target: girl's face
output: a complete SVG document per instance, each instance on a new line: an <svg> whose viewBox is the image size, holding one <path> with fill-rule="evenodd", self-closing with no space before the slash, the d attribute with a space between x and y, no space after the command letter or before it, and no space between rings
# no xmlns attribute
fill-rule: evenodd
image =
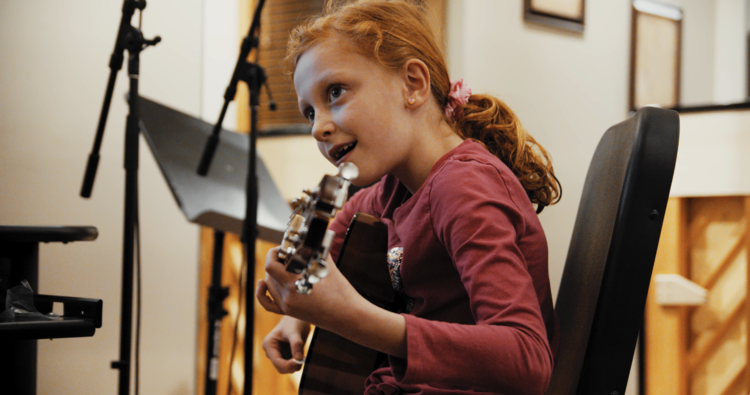
<svg viewBox="0 0 750 395"><path fill-rule="evenodd" d="M410 132L410 121L406 104L407 90L402 72L386 68L375 60L357 53L351 46L336 40L326 40L308 49L299 57L294 76L294 83L297 94L300 111L312 123L312 133L322 154L336 166L344 162L352 162L359 167L359 177L354 181L355 185L364 186L374 183L387 173L400 179L408 173L409 161L413 156L414 134Z"/></svg>

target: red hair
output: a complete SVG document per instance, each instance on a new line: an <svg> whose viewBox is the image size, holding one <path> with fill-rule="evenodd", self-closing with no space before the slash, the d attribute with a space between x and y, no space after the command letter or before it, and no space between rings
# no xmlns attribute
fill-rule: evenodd
<svg viewBox="0 0 750 395"><path fill-rule="evenodd" d="M436 37L436 24L420 1L413 3L402 0L361 0L363 1L328 2L322 14L297 27L292 31L287 47L287 67L292 74L300 54L316 44L329 39L344 39L365 56L372 56L385 67L396 70L401 68L409 59L418 59L425 63L429 71L431 91L441 109L445 106L451 85L444 53ZM483 144L491 153L499 158L512 170L526 190L531 201L538 205L538 213L545 206L556 203L560 200L562 188L554 173L549 153L527 133L516 116L505 103L490 95L472 95L463 107L461 118L451 123L455 132L463 139L469 138Z"/></svg>

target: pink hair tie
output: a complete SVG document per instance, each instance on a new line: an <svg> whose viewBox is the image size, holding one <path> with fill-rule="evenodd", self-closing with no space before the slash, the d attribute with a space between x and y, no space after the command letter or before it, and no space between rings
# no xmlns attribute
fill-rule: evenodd
<svg viewBox="0 0 750 395"><path fill-rule="evenodd" d="M457 121L463 114L462 108L459 106L465 105L468 101L472 90L465 85L463 79L458 80L451 80L451 86L449 94L447 95L447 99L445 107L445 115L448 120Z"/></svg>

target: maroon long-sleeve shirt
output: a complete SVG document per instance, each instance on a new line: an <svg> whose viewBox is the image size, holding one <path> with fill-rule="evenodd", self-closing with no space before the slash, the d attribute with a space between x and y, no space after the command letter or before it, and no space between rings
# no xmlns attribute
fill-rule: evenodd
<svg viewBox="0 0 750 395"><path fill-rule="evenodd" d="M331 249L334 261L351 218L359 211L374 215L388 226L391 257L392 278L411 302L410 309L406 314L407 359L389 357L389 365L376 370L367 380L365 394L541 394L547 388L558 346L559 334L549 285L547 242L535 211L521 184L508 167L478 143L467 140L436 162L423 186L413 195L394 177L386 176L377 184L354 195L330 226L337 236Z"/></svg>

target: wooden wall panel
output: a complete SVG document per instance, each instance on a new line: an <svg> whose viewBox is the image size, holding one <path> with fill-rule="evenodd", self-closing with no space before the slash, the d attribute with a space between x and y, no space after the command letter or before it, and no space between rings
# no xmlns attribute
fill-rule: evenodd
<svg viewBox="0 0 750 395"><path fill-rule="evenodd" d="M694 309L690 318L690 331L689 335L690 349L689 355L690 393L695 395L747 393L743 380L747 357L747 348L745 344L747 336L746 319L747 260L745 247L744 197L709 197L690 199L689 214L689 245L690 279L708 290L708 303Z"/></svg>
<svg viewBox="0 0 750 395"><path fill-rule="evenodd" d="M707 303L694 307L681 306L671 307L656 305L654 297L655 290L652 286L646 310L646 390L648 394L732 395L749 393L748 357L750 353L747 325L750 309L747 297L747 289L750 272L748 264L750 209L750 197L727 196L715 197L670 199L666 215L653 275L672 273L680 274L701 286L707 290Z"/></svg>

